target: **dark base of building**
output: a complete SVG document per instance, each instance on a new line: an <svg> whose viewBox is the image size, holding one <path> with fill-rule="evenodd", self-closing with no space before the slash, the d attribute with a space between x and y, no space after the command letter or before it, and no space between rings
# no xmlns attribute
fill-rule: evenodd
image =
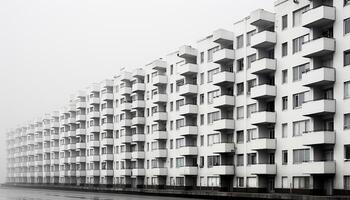
<svg viewBox="0 0 350 200"><path fill-rule="evenodd" d="M335 189L332 196L326 196L323 191L314 189L276 189L272 192L268 192L266 188L230 188L232 189L217 187L203 187L181 186L150 185L137 185L132 187L131 185L117 185L85 184L78 185L68 184L34 184L30 183L26 184L22 183L8 183L1 185L4 187L20 187L38 189L52 189L56 190L79 191L93 192L116 193L138 195L162 196L183 197L190 198L213 199L227 200L232 199L298 199L302 200L343 199L350 199L350 190L341 190Z"/></svg>

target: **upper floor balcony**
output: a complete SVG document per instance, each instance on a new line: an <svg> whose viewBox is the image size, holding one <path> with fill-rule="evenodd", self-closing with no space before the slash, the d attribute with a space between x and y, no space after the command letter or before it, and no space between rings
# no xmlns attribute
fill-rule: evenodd
<svg viewBox="0 0 350 200"><path fill-rule="evenodd" d="M230 165L215 165L208 169L209 173L209 174L220 175L233 175L235 174L234 165L232 164Z"/></svg>
<svg viewBox="0 0 350 200"><path fill-rule="evenodd" d="M334 68L322 67L320 68L314 69L306 72L302 74L302 76L303 86L310 87L315 87L328 85L333 84L336 80L336 72Z"/></svg>
<svg viewBox="0 0 350 200"><path fill-rule="evenodd" d="M176 168L177 175L178 174L187 176L185 175L188 175L193 176L198 175L198 167L196 166L184 166L182 167Z"/></svg>
<svg viewBox="0 0 350 200"><path fill-rule="evenodd" d="M112 101L113 99L113 93L109 92L105 92L107 93L102 93L101 95L101 99L104 101Z"/></svg>
<svg viewBox="0 0 350 200"><path fill-rule="evenodd" d="M167 112L157 112L153 113L152 118L153 116L153 121L167 121L168 117Z"/></svg>
<svg viewBox="0 0 350 200"><path fill-rule="evenodd" d="M188 125L188 126L179 127L181 128L178 130L179 135L182 136L197 135L198 135L198 127L196 126L192 126Z"/></svg>
<svg viewBox="0 0 350 200"><path fill-rule="evenodd" d="M336 42L334 38L320 37L322 38L315 39L303 44L303 48L302 53L303 51L303 56L308 58L325 56L328 55L332 54L335 52L335 48Z"/></svg>
<svg viewBox="0 0 350 200"><path fill-rule="evenodd" d="M102 138L101 142L102 146L109 146L114 144L114 139L111 137L104 137L106 138Z"/></svg>
<svg viewBox="0 0 350 200"><path fill-rule="evenodd" d="M113 130L114 128L114 124L111 122L107 122L101 125L102 130Z"/></svg>
<svg viewBox="0 0 350 200"><path fill-rule="evenodd" d="M167 66L167 62L163 60L159 59L154 61L150 64L151 66L151 68L155 70L166 70Z"/></svg>
<svg viewBox="0 0 350 200"><path fill-rule="evenodd" d="M79 121L77 122L82 121L86 121L86 115L84 114L79 114L77 115L76 116L76 121Z"/></svg>
<svg viewBox="0 0 350 200"><path fill-rule="evenodd" d="M143 68L138 68L134 70L133 69L132 77L139 78L143 78L145 76L145 72Z"/></svg>
<svg viewBox="0 0 350 200"><path fill-rule="evenodd" d="M136 177L139 176L145 176L146 173L144 168L140 168L138 169L132 169L132 174L130 175Z"/></svg>
<svg viewBox="0 0 350 200"><path fill-rule="evenodd" d="M197 95L198 91L198 86L193 84L187 84L180 86L179 91L179 95L182 96L190 96Z"/></svg>
<svg viewBox="0 0 350 200"><path fill-rule="evenodd" d="M121 119L119 122L119 125L122 127L128 127L132 126L132 119L124 118L125 119Z"/></svg>
<svg viewBox="0 0 350 200"><path fill-rule="evenodd" d="M132 137L132 142L144 142L145 140L145 134L133 134Z"/></svg>
<svg viewBox="0 0 350 200"><path fill-rule="evenodd" d="M132 141L132 136L128 135L123 135L119 137L119 141L124 144L129 143L133 142Z"/></svg>
<svg viewBox="0 0 350 200"><path fill-rule="evenodd" d="M198 113L198 107L197 105L189 104L184 104L186 105L182 105L179 110L179 114L183 116L192 115L197 115Z"/></svg>
<svg viewBox="0 0 350 200"><path fill-rule="evenodd" d="M168 134L167 131L163 130L154 130L152 134L151 135L152 139L155 140L166 140L168 138Z"/></svg>
<svg viewBox="0 0 350 200"><path fill-rule="evenodd" d="M186 45L180 47L178 52L178 56L185 59L193 59L197 57L198 51L194 48L190 46Z"/></svg>
<svg viewBox="0 0 350 200"><path fill-rule="evenodd" d="M213 53L213 62L219 64L225 64L232 63L234 61L235 57L235 51L233 49L229 49L223 48Z"/></svg>
<svg viewBox="0 0 350 200"><path fill-rule="evenodd" d="M251 149L254 150L275 150L276 148L276 139L266 138L253 138L250 142Z"/></svg>
<svg viewBox="0 0 350 200"><path fill-rule="evenodd" d="M145 83L134 83L132 86L132 92L144 92L145 90Z"/></svg>
<svg viewBox="0 0 350 200"><path fill-rule="evenodd" d="M166 103L168 100L168 95L166 94L156 93L158 94L153 95L152 100L154 101L152 102L156 104L161 103Z"/></svg>
<svg viewBox="0 0 350 200"><path fill-rule="evenodd" d="M145 152L143 151L133 151L131 155L132 157L132 159L144 159L145 157Z"/></svg>
<svg viewBox="0 0 350 200"><path fill-rule="evenodd" d="M235 128L235 121L233 119L229 118L225 119L227 118L223 118L221 119L215 120L213 123L213 130L218 131L230 130L234 130Z"/></svg>
<svg viewBox="0 0 350 200"><path fill-rule="evenodd" d="M168 79L166 75L159 74L156 76L152 77L152 82L154 86L165 85L168 83Z"/></svg>
<svg viewBox="0 0 350 200"><path fill-rule="evenodd" d="M219 154L224 153L234 153L235 151L235 145L232 141L232 143L217 143L213 144L212 149L213 149L213 153Z"/></svg>
<svg viewBox="0 0 350 200"><path fill-rule="evenodd" d="M276 114L275 112L267 111L258 111L260 112L255 112L251 114L251 118L250 120L252 125L257 125L255 126L270 124L275 124L276 122Z"/></svg>
<svg viewBox="0 0 350 200"><path fill-rule="evenodd" d="M183 65L177 67L177 71L180 75L184 76L197 74L198 72L198 66L197 64L187 63Z"/></svg>
<svg viewBox="0 0 350 200"><path fill-rule="evenodd" d="M251 88L251 98L254 99L258 100L261 99L275 98L276 96L277 90L275 85L272 85L264 84L262 85L258 85L254 87Z"/></svg>
<svg viewBox="0 0 350 200"><path fill-rule="evenodd" d="M125 87L120 87L119 89L119 93L122 95L130 95L132 92L132 87L130 86L123 86Z"/></svg>
<svg viewBox="0 0 350 200"><path fill-rule="evenodd" d="M218 29L213 32L213 42L227 46L232 44L233 46L234 36L233 32L228 31L223 29Z"/></svg>
<svg viewBox="0 0 350 200"><path fill-rule="evenodd" d="M166 158L167 156L167 149L153 149L151 152L151 157L156 158Z"/></svg>
<svg viewBox="0 0 350 200"><path fill-rule="evenodd" d="M235 96L227 95L222 95L213 99L213 107L218 108L231 108L235 106Z"/></svg>
<svg viewBox="0 0 350 200"><path fill-rule="evenodd" d="M183 156L198 155L198 147L196 146L185 146L181 147L178 149L179 155Z"/></svg>
<svg viewBox="0 0 350 200"><path fill-rule="evenodd" d="M133 117L132 121L132 125L134 126L139 125L145 125L146 120L145 117Z"/></svg>
<svg viewBox="0 0 350 200"><path fill-rule="evenodd" d="M221 86L233 84L235 81L235 76L234 72L225 71L221 71L213 75L213 85Z"/></svg>
<svg viewBox="0 0 350 200"><path fill-rule="evenodd" d="M90 97L89 100L89 104L100 104L100 98L98 97Z"/></svg>
<svg viewBox="0 0 350 200"><path fill-rule="evenodd" d="M277 61L276 59L268 58L261 58L251 63L251 73L257 75L271 73L275 72L277 67Z"/></svg>
<svg viewBox="0 0 350 200"><path fill-rule="evenodd" d="M274 47L277 41L277 36L276 32L267 31L263 31L258 33L257 33L251 37L251 46L252 48L261 49L265 49L269 48Z"/></svg>
<svg viewBox="0 0 350 200"><path fill-rule="evenodd" d="M104 116L109 115L113 115L114 113L114 112L113 108L104 108L101 110L101 114Z"/></svg>
<svg viewBox="0 0 350 200"><path fill-rule="evenodd" d="M250 170L252 174L261 175L276 175L277 171L277 167L276 164L253 164L251 165L250 166Z"/></svg>
<svg viewBox="0 0 350 200"><path fill-rule="evenodd" d="M151 171L154 176L168 176L168 172L167 168L163 167L161 168L152 168Z"/></svg>
<svg viewBox="0 0 350 200"><path fill-rule="evenodd" d="M274 25L275 23L275 14L270 12L263 9L258 9L250 13L250 17L249 21L251 25L259 27L270 27Z"/></svg>
<svg viewBox="0 0 350 200"><path fill-rule="evenodd" d="M139 100L137 99L133 101L132 104L132 109L145 108L145 101L143 100Z"/></svg>
<svg viewBox="0 0 350 200"><path fill-rule="evenodd" d="M303 165L303 167L304 173L309 174L317 175L328 174L335 174L336 172L336 162L334 161L312 161L301 164Z"/></svg>
<svg viewBox="0 0 350 200"><path fill-rule="evenodd" d="M314 100L305 102L302 104L302 111L301 111L304 116L312 117L326 115L331 115L335 114L336 108L336 100L334 99L322 99L318 100Z"/></svg>
<svg viewBox="0 0 350 200"><path fill-rule="evenodd" d="M336 135L334 131L312 131L303 134L303 145L307 146L324 145L335 144Z"/></svg>
<svg viewBox="0 0 350 200"><path fill-rule="evenodd" d="M132 106L132 103L130 102L123 102L123 103L119 105L121 111L127 111L131 110Z"/></svg>
<svg viewBox="0 0 350 200"><path fill-rule="evenodd" d="M306 27L307 28L319 27L326 26L332 24L333 24L336 19L336 8L334 7L326 6L322 5L324 6L319 6L315 8L311 9L306 12L302 14L302 26Z"/></svg>

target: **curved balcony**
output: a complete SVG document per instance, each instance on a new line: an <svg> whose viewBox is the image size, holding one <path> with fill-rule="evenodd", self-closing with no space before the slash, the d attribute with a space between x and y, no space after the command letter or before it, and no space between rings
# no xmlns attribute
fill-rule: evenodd
<svg viewBox="0 0 350 200"><path fill-rule="evenodd" d="M146 87L145 88L145 83L134 83L132 86L132 91L133 93L138 92L144 92Z"/></svg>
<svg viewBox="0 0 350 200"><path fill-rule="evenodd" d="M257 33L251 37L251 46L252 48L261 49L267 49L273 47L274 47L277 42L277 36L276 32L267 31L263 31L258 33Z"/></svg>
<svg viewBox="0 0 350 200"><path fill-rule="evenodd" d="M186 84L181 86L180 85L179 91L179 95L182 96L190 96L197 95L198 91L198 86L196 85L190 84Z"/></svg>
<svg viewBox="0 0 350 200"><path fill-rule="evenodd" d="M227 49L223 48L225 49L221 49L213 53L213 62L218 64L225 65L223 64L228 64L233 62L235 58L235 51L232 49Z"/></svg>
<svg viewBox="0 0 350 200"><path fill-rule="evenodd" d="M145 140L145 134L133 134L132 137L132 142L144 142Z"/></svg>
<svg viewBox="0 0 350 200"><path fill-rule="evenodd" d="M181 75L184 76L197 74L198 72L198 66L197 64L187 63L183 65L182 65L177 68L177 72Z"/></svg>
<svg viewBox="0 0 350 200"><path fill-rule="evenodd" d="M222 71L213 75L213 85L220 86L230 85L234 84L235 80L235 73L233 72L226 71Z"/></svg>

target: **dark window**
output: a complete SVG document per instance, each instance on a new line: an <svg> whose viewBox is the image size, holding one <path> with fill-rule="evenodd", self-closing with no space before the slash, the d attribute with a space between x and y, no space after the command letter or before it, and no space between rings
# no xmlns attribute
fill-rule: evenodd
<svg viewBox="0 0 350 200"><path fill-rule="evenodd" d="M237 62L237 72L242 71L244 68L244 59L242 58L243 59L238 59Z"/></svg>
<svg viewBox="0 0 350 200"><path fill-rule="evenodd" d="M287 150L283 150L282 153L282 164L285 165L288 163L288 151Z"/></svg>
<svg viewBox="0 0 350 200"><path fill-rule="evenodd" d="M288 26L288 15L284 15L283 17L282 15L282 30L287 28Z"/></svg>
<svg viewBox="0 0 350 200"><path fill-rule="evenodd" d="M348 18L344 20L344 34L346 34L350 33L350 18Z"/></svg>
<svg viewBox="0 0 350 200"><path fill-rule="evenodd" d="M350 65L350 50L346 50L348 51L344 51L344 66L346 66Z"/></svg>
<svg viewBox="0 0 350 200"><path fill-rule="evenodd" d="M288 55L288 43L286 42L282 44L282 57L283 57Z"/></svg>

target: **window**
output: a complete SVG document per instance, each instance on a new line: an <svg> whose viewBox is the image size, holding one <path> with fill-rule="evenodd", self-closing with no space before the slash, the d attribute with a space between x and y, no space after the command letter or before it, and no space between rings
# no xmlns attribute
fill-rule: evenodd
<svg viewBox="0 0 350 200"><path fill-rule="evenodd" d="M305 12L309 9L309 6L306 6L293 12L293 26L297 26L301 25L302 15Z"/></svg>
<svg viewBox="0 0 350 200"><path fill-rule="evenodd" d="M208 168L212 168L214 166L219 166L220 162L220 156L218 155L214 155L216 156L208 156L207 159L208 163L206 164L208 164Z"/></svg>
<svg viewBox="0 0 350 200"><path fill-rule="evenodd" d="M204 167L204 156L200 156L200 158L199 167L202 168Z"/></svg>
<svg viewBox="0 0 350 200"><path fill-rule="evenodd" d="M257 154L255 153L248 153L247 156L247 164L249 165L253 165L257 163Z"/></svg>
<svg viewBox="0 0 350 200"><path fill-rule="evenodd" d="M344 34L346 34L350 33L350 18L348 18L344 20Z"/></svg>
<svg viewBox="0 0 350 200"><path fill-rule="evenodd" d="M247 118L250 118L251 114L255 112L256 112L256 104L249 104L251 105L247 105Z"/></svg>
<svg viewBox="0 0 350 200"><path fill-rule="evenodd" d="M237 137L237 143L240 144L244 143L244 132L242 131L238 131L236 132L237 136L236 139Z"/></svg>
<svg viewBox="0 0 350 200"><path fill-rule="evenodd" d="M238 83L237 86L237 95L241 95L244 94L244 83L242 82L243 83Z"/></svg>
<svg viewBox="0 0 350 200"><path fill-rule="evenodd" d="M204 114L201 114L200 117L200 125L204 125Z"/></svg>
<svg viewBox="0 0 350 200"><path fill-rule="evenodd" d="M173 104L175 103L171 102L170 103L169 108L170 106L170 111L173 111Z"/></svg>
<svg viewBox="0 0 350 200"><path fill-rule="evenodd" d="M199 99L200 99L199 103L200 101L200 105L204 104L204 94L200 94Z"/></svg>
<svg viewBox="0 0 350 200"><path fill-rule="evenodd" d="M284 57L288 55L288 43L286 42L282 44L282 57Z"/></svg>
<svg viewBox="0 0 350 200"><path fill-rule="evenodd" d="M250 95L251 89L252 87L256 86L256 79L251 79L253 80L248 80L247 83L247 94Z"/></svg>
<svg viewBox="0 0 350 200"><path fill-rule="evenodd" d="M350 145L344 145L344 159L346 160L350 160Z"/></svg>
<svg viewBox="0 0 350 200"><path fill-rule="evenodd" d="M244 117L244 107L242 106L238 107L237 108L237 119L243 119Z"/></svg>
<svg viewBox="0 0 350 200"><path fill-rule="evenodd" d="M254 30L249 32L248 32L246 36L246 46L250 46L251 41L251 37L256 33L256 30Z"/></svg>
<svg viewBox="0 0 350 200"><path fill-rule="evenodd" d="M244 177L237 177L237 181L238 187L244 187Z"/></svg>
<svg viewBox="0 0 350 200"><path fill-rule="evenodd" d="M348 81L344 83L344 98L349 98L350 96L350 81Z"/></svg>
<svg viewBox="0 0 350 200"><path fill-rule="evenodd" d="M213 53L217 51L218 49L219 51L219 46L217 46L213 48L208 50L208 56L207 60L208 62L212 62L213 58Z"/></svg>
<svg viewBox="0 0 350 200"><path fill-rule="evenodd" d="M350 190L350 176L344 176L344 190Z"/></svg>
<svg viewBox="0 0 350 200"><path fill-rule="evenodd" d="M288 15L284 15L283 17L282 15L282 30L286 29L288 26Z"/></svg>
<svg viewBox="0 0 350 200"><path fill-rule="evenodd" d="M344 129L350 129L350 113L346 113L348 114L344 114Z"/></svg>
<svg viewBox="0 0 350 200"><path fill-rule="evenodd" d="M294 67L293 68L293 81L298 81L302 79L302 74L310 70L310 68L309 63L308 63Z"/></svg>
<svg viewBox="0 0 350 200"><path fill-rule="evenodd" d="M288 181L288 177L286 176L282 176L282 188L289 188L290 187Z"/></svg>
<svg viewBox="0 0 350 200"><path fill-rule="evenodd" d="M201 52L200 55L200 63L203 63L204 61L204 52Z"/></svg>
<svg viewBox="0 0 350 200"><path fill-rule="evenodd" d="M350 5L350 0L344 0L344 6Z"/></svg>
<svg viewBox="0 0 350 200"><path fill-rule="evenodd" d="M306 34L306 35L293 39L293 54L294 54L302 50L302 45L310 40L309 35L310 34Z"/></svg>
<svg viewBox="0 0 350 200"><path fill-rule="evenodd" d="M209 83L213 81L213 75L219 72L219 68L218 68L208 71L208 78L207 82Z"/></svg>
<svg viewBox="0 0 350 200"><path fill-rule="evenodd" d="M237 72L242 71L244 68L244 59L242 58L240 59L238 59L237 62Z"/></svg>
<svg viewBox="0 0 350 200"><path fill-rule="evenodd" d="M286 69L282 71L282 84L283 84L288 82L288 70Z"/></svg>
<svg viewBox="0 0 350 200"><path fill-rule="evenodd" d="M170 85L170 93L173 93L174 85L172 82Z"/></svg>
<svg viewBox="0 0 350 200"><path fill-rule="evenodd" d="M288 136L288 124L287 123L283 123L282 126L282 138L287 138Z"/></svg>
<svg viewBox="0 0 350 200"><path fill-rule="evenodd" d="M244 155L242 154L238 154L237 157L237 166L243 166L244 164Z"/></svg>
<svg viewBox="0 0 350 200"><path fill-rule="evenodd" d="M247 68L249 69L251 67L251 63L255 61L256 59L256 54L253 54L247 57Z"/></svg>
<svg viewBox="0 0 350 200"><path fill-rule="evenodd" d="M200 138L200 146L204 146L204 135L201 135Z"/></svg>
<svg viewBox="0 0 350 200"><path fill-rule="evenodd" d="M173 65L170 65L170 73L172 76L173 72L173 67L174 69Z"/></svg>
<svg viewBox="0 0 350 200"><path fill-rule="evenodd" d="M218 177L214 176L209 176L207 177L208 185L208 186L213 187L219 187L220 185L220 177L216 176Z"/></svg>
<svg viewBox="0 0 350 200"><path fill-rule="evenodd" d="M219 90L215 90L215 91L208 92L208 104L212 104L213 103L213 99L219 97L220 95L220 94Z"/></svg>
<svg viewBox="0 0 350 200"><path fill-rule="evenodd" d="M244 44L243 38L244 40L243 35L241 35L237 37L237 49L242 48Z"/></svg>
<svg viewBox="0 0 350 200"><path fill-rule="evenodd" d="M308 120L302 120L304 121L299 121L293 122L293 136L299 136L306 132L308 132L310 127L310 121Z"/></svg>
<svg viewBox="0 0 350 200"><path fill-rule="evenodd" d="M282 110L287 110L288 108L288 96L284 96L283 98L282 96Z"/></svg>
<svg viewBox="0 0 350 200"><path fill-rule="evenodd" d="M176 158L176 168L183 167L184 165L184 157L180 157L182 158Z"/></svg>
<svg viewBox="0 0 350 200"><path fill-rule="evenodd" d="M309 162L310 160L310 149L295 149L297 150L293 150L293 163L295 164L299 164L305 162Z"/></svg>
<svg viewBox="0 0 350 200"><path fill-rule="evenodd" d="M309 177L293 177L293 188L296 189L308 189L309 187Z"/></svg>
<svg viewBox="0 0 350 200"><path fill-rule="evenodd" d="M208 113L207 123L209 124L213 124L212 123L220 118L219 111L216 112Z"/></svg>
<svg viewBox="0 0 350 200"><path fill-rule="evenodd" d="M284 165L288 164L288 151L286 150L282 150L282 165Z"/></svg>
<svg viewBox="0 0 350 200"><path fill-rule="evenodd" d="M344 51L344 66L346 66L350 65L350 50L346 50L348 51Z"/></svg>
<svg viewBox="0 0 350 200"><path fill-rule="evenodd" d="M200 73L200 83L201 85L204 84L204 73Z"/></svg>
<svg viewBox="0 0 350 200"><path fill-rule="evenodd" d="M293 109L296 109L301 107L304 101L304 93L297 93L299 94L294 94L293 97Z"/></svg>

